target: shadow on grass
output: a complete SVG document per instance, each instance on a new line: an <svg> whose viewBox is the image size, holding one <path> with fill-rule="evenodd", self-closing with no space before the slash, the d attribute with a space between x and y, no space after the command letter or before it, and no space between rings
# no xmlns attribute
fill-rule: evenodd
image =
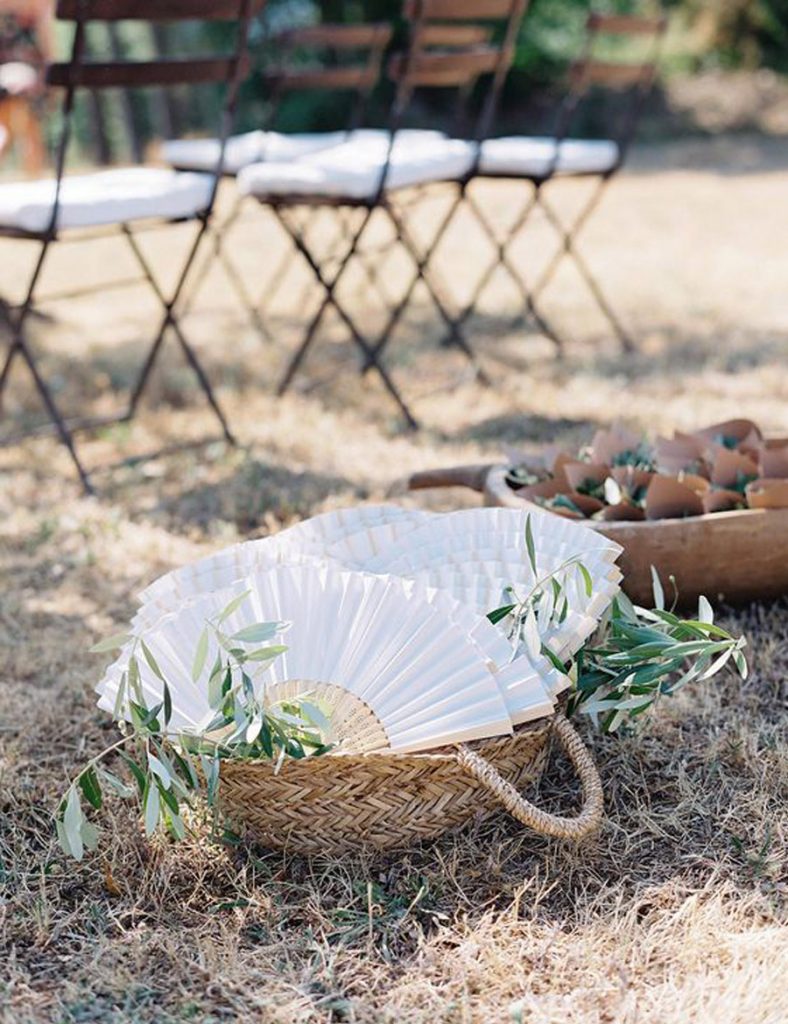
<svg viewBox="0 0 788 1024"><path fill-rule="evenodd" d="M278 523L287 523L296 518L309 517L328 497L345 494L357 499L365 497L363 491L343 476L304 470L299 472L274 463L264 462L247 452L240 463L220 480L180 491L161 500L159 509L179 532L188 526L206 530L215 522L232 523L241 534L257 530L273 517Z"/></svg>
<svg viewBox="0 0 788 1024"><path fill-rule="evenodd" d="M590 437L599 425L598 421L587 419L571 419L564 417L548 417L523 413L512 413L492 417L470 425L446 436L445 440L484 443L545 443L581 441Z"/></svg>
<svg viewBox="0 0 788 1024"><path fill-rule="evenodd" d="M733 325L708 331L688 332L679 330L673 324L654 324L638 331L635 337L640 346L636 351L613 353L601 349L590 352L579 345L574 347L560 365L566 372L581 371L587 375L607 378L619 376L629 379L686 377L709 369L722 373L733 375L772 365L782 365L788 353L788 331L773 330L767 333Z"/></svg>

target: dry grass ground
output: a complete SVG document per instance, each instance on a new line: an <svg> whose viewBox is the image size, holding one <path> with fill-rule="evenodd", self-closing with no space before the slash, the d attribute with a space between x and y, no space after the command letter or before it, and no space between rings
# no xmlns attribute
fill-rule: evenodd
<svg viewBox="0 0 788 1024"><path fill-rule="evenodd" d="M599 837L576 848L528 836L505 816L401 857L313 860L188 841L184 847L144 843L130 810L114 807L106 825L105 854L74 868L55 849L51 819L58 793L87 752L98 750L112 734L91 695L102 661L85 650L124 622L142 585L173 565L242 536L259 535L331 505L382 498L392 480L418 468L496 456L505 441L532 446L555 436L572 442L619 415L649 430L700 424L732 414L754 415L767 429L788 433L788 250L788 142L734 138L638 151L631 171L615 183L586 236L586 251L640 342L640 355L622 358L571 272L560 275L545 307L573 340L562 363L540 338L508 324L516 305L504 281L495 281L471 333L498 386L490 390L473 383L461 358L438 349L439 325L423 296L389 353L393 372L425 425L420 435L406 435L376 381L360 382L340 326L333 324L292 395L277 401L271 386L295 337L295 315L314 301L294 274L274 310L274 340L263 346L246 326L219 273L212 275L188 322L244 445L232 452L220 444L97 474L99 500L79 497L63 453L48 439L0 452L0 1018L10 1024L209 1021L493 1024L503 1022L778 1024L788 1018L785 846L787 617L785 603L723 614L752 638L752 673L744 685L730 677L665 704L639 735L592 739L607 793L607 822ZM36 342L62 402L73 409L106 411L132 377L156 314L144 293L129 290L68 306L55 303L35 325ZM93 467L214 429L174 349L159 369L152 397L162 399L131 429L113 428L84 446ZM131 268L117 244L101 243L53 259L51 284L60 288ZM262 287L282 243L269 222L251 210L234 241L249 281ZM444 276L461 291L483 264L484 243L466 219L441 251ZM545 806L565 807L574 797L560 762L554 761L538 795ZM3 295L20 287L28 253L5 242L0 253ZM173 275L180 233L145 239L158 266ZM8 408L18 422L34 415L35 403L20 372ZM499 217L514 216L519 192L502 184L486 191ZM547 233L539 225L521 253L529 262L546 253ZM383 276L392 293L404 278L394 258ZM568 214L580 191L569 185L555 201ZM418 499L446 506L468 497L445 493ZM435 215L440 198L420 213L416 228ZM347 298L361 312L359 294L357 278Z"/></svg>

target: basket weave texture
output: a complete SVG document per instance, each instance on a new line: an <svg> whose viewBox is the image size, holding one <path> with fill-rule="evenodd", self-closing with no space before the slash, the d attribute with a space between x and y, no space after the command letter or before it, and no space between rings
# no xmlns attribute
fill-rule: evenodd
<svg viewBox="0 0 788 1024"><path fill-rule="evenodd" d="M601 817L601 787L590 757L569 725L563 717L541 719L518 728L514 734L421 754L376 753L359 755L339 754L284 762L277 774L269 762L223 761L218 799L227 818L265 846L307 854L349 852L365 845L380 850L406 847L500 810L502 804L523 822L547 834L578 837L596 828ZM576 757L584 759L586 808L578 819L555 818L527 803L516 791L538 780L546 763L550 734L557 721L561 743L580 771Z"/></svg>

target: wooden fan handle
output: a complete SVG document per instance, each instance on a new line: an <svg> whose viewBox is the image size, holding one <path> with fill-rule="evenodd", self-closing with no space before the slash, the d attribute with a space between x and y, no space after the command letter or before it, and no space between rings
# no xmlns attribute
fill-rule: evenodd
<svg viewBox="0 0 788 1024"><path fill-rule="evenodd" d="M603 813L603 794L601 780L592 756L575 730L563 714L559 714L554 718L553 729L580 779L584 794L584 805L576 817L568 818L551 814L540 809L523 797L511 783L504 779L488 761L464 745L458 748L457 759L462 768L488 789L516 819L541 834L558 838L578 840L597 830L601 824Z"/></svg>

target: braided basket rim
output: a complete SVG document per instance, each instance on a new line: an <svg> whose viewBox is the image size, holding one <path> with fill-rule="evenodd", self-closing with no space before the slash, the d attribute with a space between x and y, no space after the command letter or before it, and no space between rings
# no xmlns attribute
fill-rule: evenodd
<svg viewBox="0 0 788 1024"><path fill-rule="evenodd" d="M321 766L331 763L361 762L371 766L416 761L420 763L445 764L456 764L456 749L461 743L475 751L484 750L487 756L494 756L495 750L513 742L527 734L549 731L556 714L563 706L563 701L557 701L555 711L551 714L515 726L513 732L466 742L461 741L424 751L413 752L393 751L371 751L365 752L335 751L318 757L310 756L295 760L286 758L277 773L273 762L266 758L252 759L225 759L220 762L220 769L226 767L235 773L246 769L278 775L284 768L304 768L319 762Z"/></svg>

